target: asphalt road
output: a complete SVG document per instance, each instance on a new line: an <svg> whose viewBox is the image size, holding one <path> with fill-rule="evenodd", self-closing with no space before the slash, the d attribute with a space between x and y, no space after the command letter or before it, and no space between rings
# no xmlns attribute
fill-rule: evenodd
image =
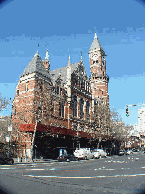
<svg viewBox="0 0 146 194"><path fill-rule="evenodd" d="M59 162L51 161L47 163L16 164L12 165L0 165L0 178L1 190L6 193L17 194L77 194L107 193L107 194L114 193L120 193L125 194L129 193L133 194L140 193L138 194L144 193L145 183L145 155L142 153L135 153L131 155L115 156L99 159L84 160L72 162Z"/></svg>

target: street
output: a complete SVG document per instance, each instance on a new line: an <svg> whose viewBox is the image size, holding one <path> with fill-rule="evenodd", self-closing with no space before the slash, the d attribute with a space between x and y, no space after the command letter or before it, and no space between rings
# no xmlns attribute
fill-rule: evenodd
<svg viewBox="0 0 146 194"><path fill-rule="evenodd" d="M77 161L69 162L61 162L51 161L43 163L36 163L26 164L22 163L11 165L0 165L0 177L1 189L5 191L5 193L18 194L38 194L42 193L67 194L80 194L85 193L89 194L96 193L102 194L100 193L120 193L124 194L131 193L144 193L145 183L145 157L144 153L138 152L130 155L118 156L111 156L106 158L86 160Z"/></svg>

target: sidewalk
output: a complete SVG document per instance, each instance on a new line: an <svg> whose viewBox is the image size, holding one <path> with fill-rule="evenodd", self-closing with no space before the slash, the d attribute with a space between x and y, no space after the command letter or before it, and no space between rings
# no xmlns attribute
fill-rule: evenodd
<svg viewBox="0 0 146 194"><path fill-rule="evenodd" d="M33 160L32 162L30 158L24 159L26 158L22 158L22 161L20 157L18 162L18 158L13 158L14 162L14 164L23 164L36 163L46 163L55 162L59 160L47 159L33 159Z"/></svg>

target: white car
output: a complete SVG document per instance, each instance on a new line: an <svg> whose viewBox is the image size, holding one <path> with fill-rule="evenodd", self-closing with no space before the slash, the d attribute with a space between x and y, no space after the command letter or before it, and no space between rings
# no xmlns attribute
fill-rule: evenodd
<svg viewBox="0 0 146 194"><path fill-rule="evenodd" d="M91 154L90 148L79 148L81 149L76 149L74 153L74 156L78 158L79 159L85 159L86 160L90 158L90 159L94 157L93 154L92 152Z"/></svg>
<svg viewBox="0 0 146 194"><path fill-rule="evenodd" d="M127 150L126 153L126 155L128 155L132 154L132 151L131 150Z"/></svg>
<svg viewBox="0 0 146 194"><path fill-rule="evenodd" d="M94 158L100 158L101 157L98 151L96 150L98 149L91 150L92 153Z"/></svg>
<svg viewBox="0 0 146 194"><path fill-rule="evenodd" d="M96 153L95 157L96 155L97 157L99 153L99 158L103 157L107 157L107 154L104 150L100 149L94 149ZM98 154L97 155L97 153L98 153Z"/></svg>

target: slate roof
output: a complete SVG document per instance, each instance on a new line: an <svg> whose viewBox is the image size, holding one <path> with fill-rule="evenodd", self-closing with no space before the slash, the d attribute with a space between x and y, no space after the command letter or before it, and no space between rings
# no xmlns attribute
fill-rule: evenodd
<svg viewBox="0 0 146 194"><path fill-rule="evenodd" d="M96 48L99 48L103 50L100 43L96 34L96 31L95 33L94 40L93 40L91 45L90 50L92 50Z"/></svg>
<svg viewBox="0 0 146 194"><path fill-rule="evenodd" d="M45 68L41 58L38 52L37 52L29 63L28 65L24 70L20 77L27 75L27 74L36 73L40 74L48 78L50 78L50 75Z"/></svg>
<svg viewBox="0 0 146 194"><path fill-rule="evenodd" d="M50 70L51 78L51 79L54 83L56 81L59 76L61 76L62 82L65 83L66 83L67 79L67 66L62 67L51 71ZM71 75L73 72L80 63L80 62L76 63L70 65L71 67Z"/></svg>

